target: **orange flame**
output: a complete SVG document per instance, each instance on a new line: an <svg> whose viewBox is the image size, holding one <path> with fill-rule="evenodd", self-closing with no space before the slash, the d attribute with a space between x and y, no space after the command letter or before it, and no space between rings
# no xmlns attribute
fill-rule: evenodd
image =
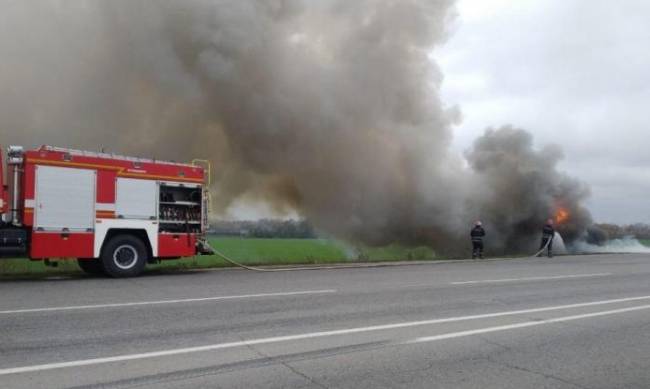
<svg viewBox="0 0 650 389"><path fill-rule="evenodd" d="M565 208L560 208L556 211L555 218L555 222L558 224L562 224L568 221L570 217L570 212Z"/></svg>

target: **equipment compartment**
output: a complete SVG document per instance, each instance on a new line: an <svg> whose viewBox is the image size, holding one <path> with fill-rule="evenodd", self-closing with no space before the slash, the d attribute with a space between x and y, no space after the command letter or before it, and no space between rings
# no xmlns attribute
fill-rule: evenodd
<svg viewBox="0 0 650 389"><path fill-rule="evenodd" d="M202 193L200 187L193 187L178 185L160 184L159 212L160 232L173 232L198 233L201 231L202 203Z"/></svg>

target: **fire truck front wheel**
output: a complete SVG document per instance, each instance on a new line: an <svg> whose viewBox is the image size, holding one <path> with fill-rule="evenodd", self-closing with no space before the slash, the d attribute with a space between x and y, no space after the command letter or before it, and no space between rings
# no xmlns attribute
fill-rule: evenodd
<svg viewBox="0 0 650 389"><path fill-rule="evenodd" d="M108 275L116 278L137 276L143 271L147 261L147 250L145 244L137 237L130 235L118 235L109 240L102 251L101 259L104 271Z"/></svg>

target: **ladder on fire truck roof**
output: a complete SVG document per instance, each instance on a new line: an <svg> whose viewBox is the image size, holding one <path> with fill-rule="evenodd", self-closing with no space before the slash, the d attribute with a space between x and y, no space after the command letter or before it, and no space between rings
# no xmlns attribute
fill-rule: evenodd
<svg viewBox="0 0 650 389"><path fill-rule="evenodd" d="M49 151L67 153L71 155L101 158L122 160L143 163L155 163L179 166L192 166L190 165L198 166L194 162L191 164L174 162L170 161L150 159L137 157L133 157L110 153L86 151L82 150L43 145L37 150L42 151Z"/></svg>

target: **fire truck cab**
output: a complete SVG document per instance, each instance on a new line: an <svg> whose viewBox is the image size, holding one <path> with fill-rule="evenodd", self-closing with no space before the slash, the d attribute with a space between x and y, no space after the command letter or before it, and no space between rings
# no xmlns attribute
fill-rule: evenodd
<svg viewBox="0 0 650 389"><path fill-rule="evenodd" d="M209 164L196 163L185 164L45 146L27 152L21 146L11 146L7 148L6 179L0 162L0 214L0 257L25 257L32 260L77 259L80 267L87 273L104 274L113 277L130 277L139 275L148 262L212 253L206 238L209 202Z"/></svg>

